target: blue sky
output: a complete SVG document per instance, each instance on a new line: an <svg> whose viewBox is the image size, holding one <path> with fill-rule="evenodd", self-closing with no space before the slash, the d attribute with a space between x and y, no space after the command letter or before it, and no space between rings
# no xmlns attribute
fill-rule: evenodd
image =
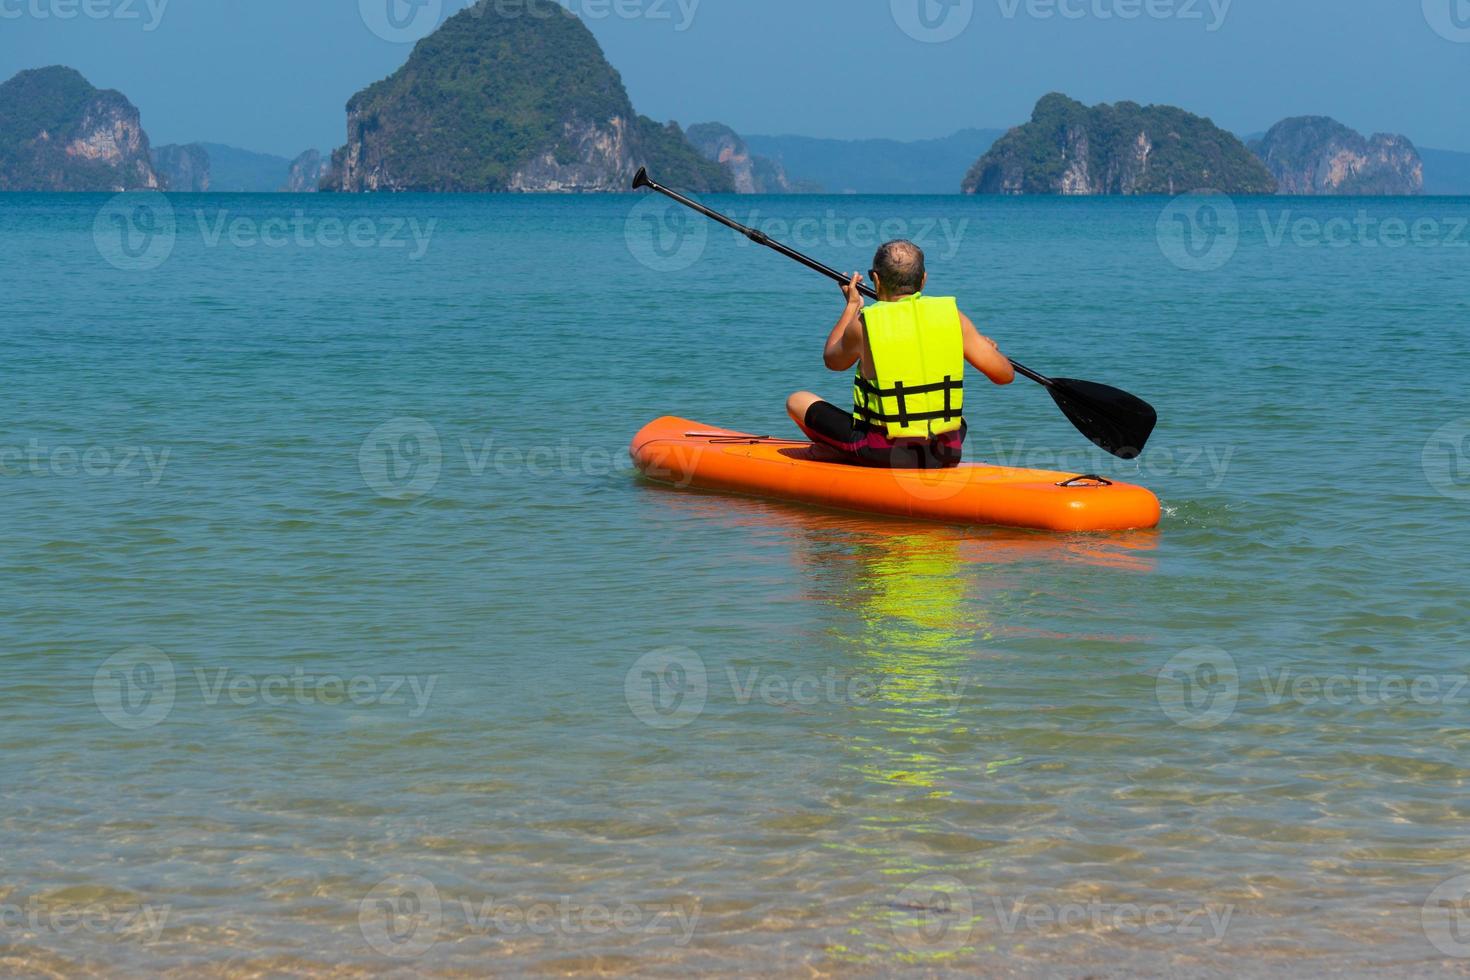
<svg viewBox="0 0 1470 980"><path fill-rule="evenodd" d="M657 118L690 123L717 119L748 133L924 138L969 126L1002 127L1023 121L1039 96L1057 89L1089 103L1125 99L1181 105L1238 132L1258 131L1289 115L1326 114L1364 131L1402 132L1422 146L1470 151L1470 0L563 0L581 14L625 79L636 108ZM56 62L77 67L96 85L120 89L141 109L154 142L221 142L288 156L310 147L328 149L343 142L346 100L357 90L397 69L412 48L385 17L387 0L0 0L0 75ZM423 7L399 7L409 36L466 5L466 0L416 0ZM520 0L494 0L515 11Z"/></svg>

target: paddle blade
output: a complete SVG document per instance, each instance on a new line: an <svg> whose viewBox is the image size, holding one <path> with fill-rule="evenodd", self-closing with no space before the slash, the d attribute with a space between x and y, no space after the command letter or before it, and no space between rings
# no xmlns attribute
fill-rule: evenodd
<svg viewBox="0 0 1470 980"><path fill-rule="evenodd" d="M646 167L640 167L633 180L632 188L636 190L644 187L651 186L652 182L649 177Z"/></svg>
<svg viewBox="0 0 1470 980"><path fill-rule="evenodd" d="M1141 454L1157 423L1157 413L1148 403L1120 389L1092 382L1069 379L1054 379L1048 390L1065 415L1094 444L1119 458L1132 460Z"/></svg>

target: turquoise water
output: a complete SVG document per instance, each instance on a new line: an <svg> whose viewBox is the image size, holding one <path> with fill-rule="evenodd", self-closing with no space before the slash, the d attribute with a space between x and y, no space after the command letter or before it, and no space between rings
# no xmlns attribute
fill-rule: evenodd
<svg viewBox="0 0 1470 980"><path fill-rule="evenodd" d="M639 481L625 458L629 438L661 413L762 433L790 434L781 403L797 387L842 396L845 379L822 371L819 349L841 303L835 288L762 249L634 198L174 196L170 200L1 196L4 407L0 438L0 620L0 969L9 974L592 974L1183 973L1464 970L1470 728L1463 534L1470 508L1469 200L1242 200L1202 211L1163 201L1008 201L948 198L719 198L715 203L841 268L865 268L880 235L914 236L930 251L933 292L952 293L1003 349L1040 371L1118 384L1154 402L1163 421L1143 461L1099 459L1033 384L971 393L971 457L1102 474L1154 487L1167 509L1159 532L1083 537L912 524L668 490Z"/></svg>

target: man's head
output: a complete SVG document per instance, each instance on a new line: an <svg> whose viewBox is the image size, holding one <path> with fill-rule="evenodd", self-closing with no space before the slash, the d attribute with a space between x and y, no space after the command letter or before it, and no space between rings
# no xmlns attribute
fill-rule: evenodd
<svg viewBox="0 0 1470 980"><path fill-rule="evenodd" d="M916 245L906 239L885 243L876 251L871 272L876 281L875 287L883 299L895 299L921 292L925 285L927 277L924 252Z"/></svg>

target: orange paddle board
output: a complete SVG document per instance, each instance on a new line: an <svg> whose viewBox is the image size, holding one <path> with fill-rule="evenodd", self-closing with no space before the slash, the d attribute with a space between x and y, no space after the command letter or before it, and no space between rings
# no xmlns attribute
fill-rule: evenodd
<svg viewBox="0 0 1470 980"><path fill-rule="evenodd" d="M803 440L783 440L726 430L675 417L664 417L649 424L635 436L630 451L637 466L649 479L678 487L736 493L866 513L876 513L965 525L991 525L1067 532L1151 529L1160 522L1160 505L1156 496L1146 488L1077 474L968 463L946 470L892 470L845 463L832 451Z"/></svg>

